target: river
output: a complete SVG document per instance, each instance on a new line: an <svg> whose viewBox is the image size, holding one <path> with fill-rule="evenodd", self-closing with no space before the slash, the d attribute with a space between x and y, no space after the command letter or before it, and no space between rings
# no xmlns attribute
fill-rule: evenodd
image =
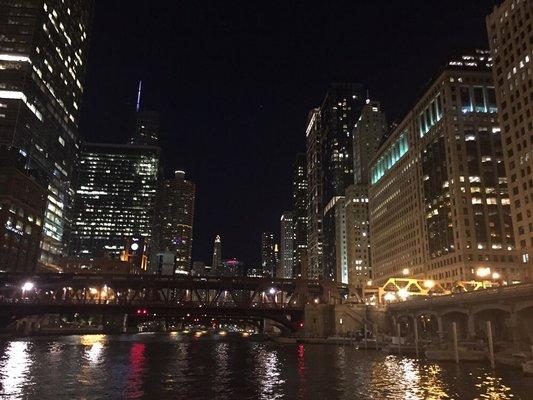
<svg viewBox="0 0 533 400"><path fill-rule="evenodd" d="M348 400L363 399L533 399L533 377L523 377L522 371L502 368L492 372L486 365L476 364L432 363L347 347L327 345L282 345L265 342L252 342L249 338L227 337L223 339L198 338L174 334L139 334L114 336L94 335L0 340L0 399L188 399L260 400L287 399Z"/></svg>

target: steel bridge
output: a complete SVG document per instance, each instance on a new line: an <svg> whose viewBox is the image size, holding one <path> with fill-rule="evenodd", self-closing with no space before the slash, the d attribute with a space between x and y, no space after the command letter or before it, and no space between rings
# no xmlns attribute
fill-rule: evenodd
<svg viewBox="0 0 533 400"><path fill-rule="evenodd" d="M135 275L97 274L32 274L0 273L0 316L12 320L34 315L79 313L134 316L147 311L161 317L174 317L191 316L254 319L268 319L289 330L296 330L303 320L305 304L341 303L348 293L347 286L328 281L292 279L250 278Z"/></svg>

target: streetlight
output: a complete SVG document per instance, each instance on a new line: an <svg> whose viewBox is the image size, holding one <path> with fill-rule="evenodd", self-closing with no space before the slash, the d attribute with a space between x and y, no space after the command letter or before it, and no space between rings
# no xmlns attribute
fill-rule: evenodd
<svg viewBox="0 0 533 400"><path fill-rule="evenodd" d="M486 277L490 275L491 271L489 267L483 268L481 267L476 270L476 274L477 276L482 278Z"/></svg>
<svg viewBox="0 0 533 400"><path fill-rule="evenodd" d="M394 301L396 299L396 295L392 292L387 292L384 297L384 300L388 302Z"/></svg>
<svg viewBox="0 0 533 400"><path fill-rule="evenodd" d="M424 287L428 289L432 289L435 285L435 282L432 280L425 280L424 283Z"/></svg>
<svg viewBox="0 0 533 400"><path fill-rule="evenodd" d="M269 291L270 294L273 295L276 293L276 289L274 288L270 288Z"/></svg>
<svg viewBox="0 0 533 400"><path fill-rule="evenodd" d="M26 281L21 287L22 293L22 298L24 298L26 292L31 291L34 289L34 283L30 281Z"/></svg>
<svg viewBox="0 0 533 400"><path fill-rule="evenodd" d="M404 301L408 296L409 298L410 294L407 289L403 288L398 291L399 298L400 296Z"/></svg>
<svg viewBox="0 0 533 400"><path fill-rule="evenodd" d="M501 276L498 272L494 272L492 275L493 280L499 280Z"/></svg>
<svg viewBox="0 0 533 400"><path fill-rule="evenodd" d="M410 272L408 268L404 268L402 271L402 274L405 276L409 275Z"/></svg>

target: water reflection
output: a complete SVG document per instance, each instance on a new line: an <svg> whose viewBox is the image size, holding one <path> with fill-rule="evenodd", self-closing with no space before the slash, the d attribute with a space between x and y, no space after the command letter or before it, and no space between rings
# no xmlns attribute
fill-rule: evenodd
<svg viewBox="0 0 533 400"><path fill-rule="evenodd" d="M9 344L4 357L3 358L0 370L0 394L3 394L2 398L11 399L23 398L23 390L28 378L28 373L31 362L28 353L28 342L24 341L14 341Z"/></svg>
<svg viewBox="0 0 533 400"><path fill-rule="evenodd" d="M138 335L116 336L89 335L77 337L40 338L23 341L0 342L0 399L52 400L61 399L183 399L191 400L210 399L255 400L288 399L312 400L401 399L466 399L530 399L533 392L533 378L524 378L519 370L498 369L492 372L487 365L477 364L432 363L396 356L386 356L374 351L358 351L352 348L316 345L279 346L271 343L253 343L243 340L198 340L183 338L179 340L169 335Z"/></svg>
<svg viewBox="0 0 533 400"><path fill-rule="evenodd" d="M129 373L127 383L127 398L140 398L145 393L143 388L144 384L145 360L145 351L146 345L143 343L133 343L130 349L129 360Z"/></svg>

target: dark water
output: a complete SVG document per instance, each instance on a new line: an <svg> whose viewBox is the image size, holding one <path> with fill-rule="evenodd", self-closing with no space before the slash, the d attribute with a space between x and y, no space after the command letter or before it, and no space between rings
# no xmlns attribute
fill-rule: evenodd
<svg viewBox="0 0 533 400"><path fill-rule="evenodd" d="M483 365L473 364L456 365L452 363L436 364L389 356L371 351L358 351L353 348L319 345L277 345L269 343L254 343L242 338L228 339L224 341L185 338L179 335L141 334L128 336L76 336L5 341L0 342L0 399L9 399L266 399L515 399L533 399L533 378L523 377L521 371L509 369L499 369L494 373Z"/></svg>

